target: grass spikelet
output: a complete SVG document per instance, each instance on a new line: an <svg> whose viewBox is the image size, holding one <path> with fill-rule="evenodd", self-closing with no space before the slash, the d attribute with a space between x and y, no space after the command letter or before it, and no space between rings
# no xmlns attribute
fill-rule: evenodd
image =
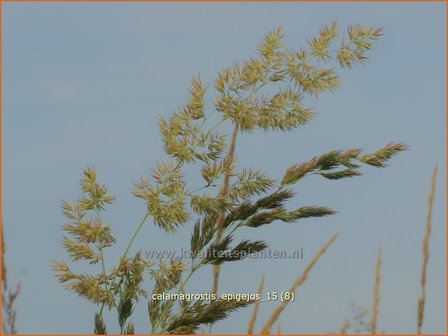
<svg viewBox="0 0 448 336"><path fill-rule="evenodd" d="M99 314L95 314L95 324L94 333L98 335L103 335L107 334L107 332L106 327L101 315Z"/></svg>

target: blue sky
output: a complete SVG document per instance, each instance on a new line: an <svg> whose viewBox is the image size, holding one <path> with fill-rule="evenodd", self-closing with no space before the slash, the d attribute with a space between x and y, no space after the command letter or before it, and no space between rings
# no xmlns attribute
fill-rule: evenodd
<svg viewBox="0 0 448 336"><path fill-rule="evenodd" d="M315 204L329 206L339 213L329 218L302 221L293 225L278 223L258 229L255 238L267 239L272 249L294 250L303 246L304 260L256 260L224 265L222 292L255 292L261 275L266 274L266 291L285 291L319 248L335 232L341 229L341 236L312 271L309 280L299 290L295 301L285 311L280 320L284 333L318 333L335 331L351 313L349 306L352 301L362 307L370 308L376 249L382 246L383 260L379 329L391 333L414 333L421 261L421 243L431 171L435 161L440 165L434 210L424 333L445 333L445 236L445 124L445 3L185 3L4 3L2 16L3 60L2 150L3 154L3 218L10 282L22 282L22 293L17 303L19 332L24 333L90 333L96 307L64 289L55 281L50 266L52 259L68 259L60 244L62 233L58 226L65 221L59 207L61 200L74 200L79 194L78 182L83 168L90 165L97 169L100 182L106 183L117 200L105 216L119 242L106 258L107 265L114 265L144 212L144 204L131 195L132 183L165 158L157 126L158 115L168 115L188 99L187 88L193 75L199 74L209 84L222 68L253 56L258 43L267 31L283 26L288 48L299 48L323 25L337 19L340 33L346 25L360 23L384 28L385 34L371 54L368 64L341 73L343 86L333 94L324 94L317 100L308 100L317 113L316 120L291 133L255 132L238 137L237 154L242 167L261 167L273 177L281 177L287 167L332 149L361 147L371 152L390 141L404 142L412 149L394 158L387 169L364 168L362 177L334 182L312 177L300 184L295 202L300 205ZM191 226L186 226L175 236L165 234L148 222L136 242L136 248L151 249L188 247ZM247 308L214 327L213 332L244 333L251 312ZM211 285L210 269L192 278L190 292L208 290ZM148 332L145 303L136 309L135 323L138 334ZM259 320L264 321L275 305L262 303ZM255 231L246 231L240 237L252 237ZM112 314L107 320L115 326Z"/></svg>

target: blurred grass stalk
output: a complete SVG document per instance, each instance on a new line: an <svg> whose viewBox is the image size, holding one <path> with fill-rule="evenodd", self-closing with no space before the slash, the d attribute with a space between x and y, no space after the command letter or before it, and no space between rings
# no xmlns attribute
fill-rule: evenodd
<svg viewBox="0 0 448 336"><path fill-rule="evenodd" d="M307 280L309 272L310 272L320 258L324 255L327 250L334 242L337 238L339 234L339 231L329 239L325 245L324 244L311 261L305 268L302 274L298 277L296 279L288 291L295 294L298 287L300 286ZM261 333L262 335L269 334L272 327L286 307L289 302L290 301L284 300L277 307L273 312L263 327Z"/></svg>
<svg viewBox="0 0 448 336"><path fill-rule="evenodd" d="M380 296L381 274L382 257L381 248L378 248L377 255L375 270L374 285L373 294L372 315L370 323L370 331L373 336L377 333L378 307L379 307Z"/></svg>
<svg viewBox="0 0 448 336"><path fill-rule="evenodd" d="M422 263L420 280L421 294L418 300L417 313L417 334L421 334L424 318L424 310L426 298L426 279L427 269L429 258L429 242L431 230L432 213L434 200L437 172L437 163L433 170L431 181L431 187L428 198L428 206L426 219L425 224L425 234L423 240L423 245L422 249L423 261Z"/></svg>
<svg viewBox="0 0 448 336"><path fill-rule="evenodd" d="M2 256L1 255L2 267L2 330L2 334L17 334L16 323L16 311L14 307L14 303L20 293L20 284L17 285L15 290L11 290L8 288L7 273L7 269L4 258L5 252L5 248L3 230L3 226L1 229L1 240L2 246L1 250Z"/></svg>
<svg viewBox="0 0 448 336"><path fill-rule="evenodd" d="M258 313L260 302L261 301L257 300L254 305L252 316L248 324L248 332L247 330L248 335L252 335L254 330L254 328ZM261 295L263 291L265 279L265 276L263 276L260 281L259 288L258 286L257 294Z"/></svg>

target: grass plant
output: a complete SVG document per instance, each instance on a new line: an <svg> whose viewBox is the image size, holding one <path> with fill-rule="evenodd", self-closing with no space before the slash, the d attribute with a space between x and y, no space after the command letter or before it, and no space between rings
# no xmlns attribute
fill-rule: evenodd
<svg viewBox="0 0 448 336"><path fill-rule="evenodd" d="M301 204L288 211L286 204L294 201L294 187L311 174L330 181L360 176L363 165L384 168L392 157L408 148L404 144L391 142L371 153L364 153L361 148L336 149L290 166L281 177L272 178L260 168L242 167L237 158L237 135L258 129L286 132L296 130L311 121L315 113L306 103L306 98L334 92L341 86L341 78L336 69L352 69L355 65L365 63L368 55L382 34L382 30L358 24L349 26L342 35L338 33L337 23L333 22L323 28L303 46L295 50L287 48L281 27L265 35L258 47L256 56L223 69L217 75L213 87L213 109L206 108L206 96L212 89L198 76L194 77L189 88L190 99L168 118L160 117L159 126L167 160L156 165L148 175L140 178L134 185L133 194L144 202L142 220L137 225L122 255L111 269L105 268L107 251L116 241L110 225L103 221L103 212L115 201L106 186L98 182L96 170L89 167L84 170L80 181L81 194L74 202L62 202L63 212L69 223L63 224L62 229L65 233L62 244L70 258L70 263L82 261L95 266L97 274L78 274L66 261L54 261L53 266L57 280L70 290L98 306L98 311L93 318L95 334L103 334L115 328L105 324L103 317L104 308L116 311L118 331L123 334L134 334L134 325L132 319L135 306L142 301L147 302L151 334L163 333L191 334L226 318L233 312L256 302L252 301L223 300L219 297L220 273L226 263L239 261L268 247L268 241L253 239L264 225L299 222L307 218L333 215L335 211L326 206ZM142 227L150 221L159 229L172 235L181 230L191 230L190 249L192 262L188 263L178 259L166 260L147 259L140 250L131 255L131 249ZM198 270L206 267L212 268L213 285L203 298L192 301L183 298L190 280ZM336 233L322 248L292 285L290 291L295 292L306 280L310 271L336 238ZM273 312L262 328L262 333L268 333L288 303L283 301ZM202 185L189 185L185 170L194 167L204 180ZM241 228L252 229L251 239L235 240ZM248 327L251 334L259 305L255 305L254 315ZM175 296L178 300L154 299L167 293ZM145 281L151 282L153 286L151 293L146 291Z"/></svg>

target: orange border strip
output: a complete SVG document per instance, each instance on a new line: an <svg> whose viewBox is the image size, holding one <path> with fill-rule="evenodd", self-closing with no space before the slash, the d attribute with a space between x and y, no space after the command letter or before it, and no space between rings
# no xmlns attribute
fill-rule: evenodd
<svg viewBox="0 0 448 336"><path fill-rule="evenodd" d="M215 2L230 3L255 3L260 2L269 3L306 2L345 3L356 2L361 3L365 2L372 3L433 3L442 2L446 4L445 9L445 44L446 72L445 70L446 79L445 83L446 87L446 92L445 101L446 107L445 116L446 120L445 139L446 153L445 162L446 168L448 165L448 71L448 0L349 0L165 0L163 1L155 0L62 0L0 0L0 132L2 135L2 101L2 77L2 53L3 49L2 36L3 25L2 24L2 3L25 3L29 2L48 3L70 2L93 3L99 2L130 3L142 2L161 3L211 3ZM444 336L448 335L448 202L445 209L446 223L446 238L445 242L446 246L446 261L445 265L446 269L446 334L422 334L425 336ZM0 228L2 229L3 223L2 219L3 209L3 199L2 190L3 172L2 165L3 161L2 142L0 137ZM446 169L445 174L446 181L445 190L445 196L448 201L448 171ZM415 334L385 334L389 336L415 336ZM78 336L89 334L47 334L51 335ZM224 336L246 336L246 334L218 334ZM0 251L2 248L2 230L0 230ZM3 308L0 304L0 322L2 319ZM17 334L21 336L34 336L39 334ZM314 336L325 336L330 334L310 334ZM0 298L2 298L3 292L2 286L0 286ZM0 261L0 279L2 274L1 259ZM366 334L359 335L355 334L349 334L352 336L366 336ZM2 326L0 326L0 335L3 335L2 330ZM308 335L306 334L288 334L291 335ZM120 334L108 334L112 336L117 336ZM138 335L146 335L144 334L135 334Z"/></svg>
<svg viewBox="0 0 448 336"><path fill-rule="evenodd" d="M3 113L3 94L2 96L3 88L3 83L2 68L3 60L2 56L3 56L2 50L3 45L2 38L3 27L2 4L2 0L0 0L0 134L3 135L3 129L2 124L3 116L2 111ZM2 143L3 136L1 136L0 141L0 251L4 250L3 249L2 243L3 241L3 178L3 160ZM2 322L0 326L0 335L4 334L3 333L3 285L0 285L0 297L1 301L0 310L0 321ZM2 279L2 268L3 270L2 259L4 258L0 258L0 279Z"/></svg>
<svg viewBox="0 0 448 336"><path fill-rule="evenodd" d="M446 154L445 159L445 167L447 167L448 161L448 0L445 4L445 48L446 67L445 71L446 81L445 83L446 87L446 94L445 98L446 110L445 116L446 120L445 135L446 138L445 145ZM446 227L445 225L446 233L445 241L446 247L446 258L445 262L446 272L446 290L446 328L446 333L448 333L448 207L446 203L445 214ZM445 190L445 194L446 200L448 203L448 172L446 169L445 174L446 181Z"/></svg>
<svg viewBox="0 0 448 336"><path fill-rule="evenodd" d="M217 2L240 3L257 3L264 2L268 3L270 2L274 3L301 2L314 2L335 3L339 3L343 2L348 3L355 2L386 3L414 3L447 2L448 0L0 0L0 2L6 2L10 3L19 2L38 2L42 3L44 2L48 3L61 2L85 2L89 3L104 2L113 2L132 3L138 2L177 3L212 3Z"/></svg>

